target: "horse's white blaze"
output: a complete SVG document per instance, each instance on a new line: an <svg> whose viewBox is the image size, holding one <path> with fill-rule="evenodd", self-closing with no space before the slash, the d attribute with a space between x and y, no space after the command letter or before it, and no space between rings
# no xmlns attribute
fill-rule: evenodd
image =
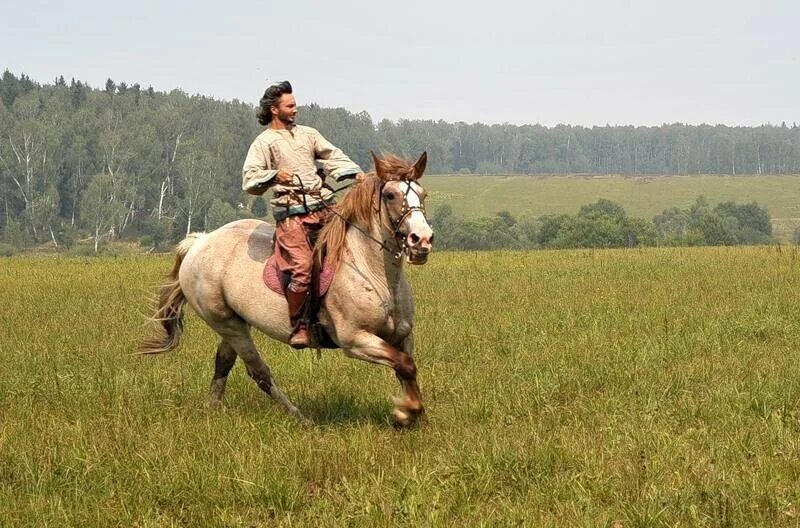
<svg viewBox="0 0 800 528"><path fill-rule="evenodd" d="M408 217L408 221L409 233L414 233L421 237L426 239L430 238L432 231L422 211L418 209L413 211ZM422 189L417 183L401 182L401 188L406 200L406 205L410 208L421 208L421 202L419 194L422 192Z"/></svg>

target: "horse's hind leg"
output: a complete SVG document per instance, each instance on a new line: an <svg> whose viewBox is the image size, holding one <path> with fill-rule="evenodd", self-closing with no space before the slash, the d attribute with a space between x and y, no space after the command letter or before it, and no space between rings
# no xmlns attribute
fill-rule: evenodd
<svg viewBox="0 0 800 528"><path fill-rule="evenodd" d="M236 352L230 344L223 339L218 346L215 358L215 369L213 378L211 382L209 394L210 404L214 406L221 404L224 394L228 375L236 360Z"/></svg>
<svg viewBox="0 0 800 528"><path fill-rule="evenodd" d="M246 334L233 337L225 337L245 364L248 374L264 392L283 407L287 413L303 421L307 420L300 411L276 385L272 376L269 368L259 354L248 332Z"/></svg>

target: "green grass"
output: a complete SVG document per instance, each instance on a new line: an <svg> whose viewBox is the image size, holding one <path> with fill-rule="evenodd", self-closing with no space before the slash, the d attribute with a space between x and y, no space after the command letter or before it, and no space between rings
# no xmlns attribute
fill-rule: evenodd
<svg viewBox="0 0 800 528"><path fill-rule="evenodd" d="M791 240L794 229L800 225L800 175L772 176L719 176L715 175L626 177L620 176L495 176L449 175L426 177L421 181L429 192L428 207L432 211L441 204L448 203L458 215L469 216L490 215L505 209L515 215L575 214L581 206L605 198L621 204L630 216L651 218L670 207L688 207L702 194L713 204L724 201L747 202L756 201L770 210L776 237L783 242Z"/></svg>
<svg viewBox="0 0 800 528"><path fill-rule="evenodd" d="M213 410L205 406L216 338L192 313L180 349L160 357L131 356L141 336L145 298L170 267L170 259L158 257L87 259L0 258L0 342L4 345L0 384L0 526L797 526L800 521L800 326L800 260L797 248L681 248L639 250L440 253L424 267L409 270L418 302L417 357L427 417L417 429L396 432L389 424L390 395L399 392L392 372L326 351L321 358L259 338L257 343L283 389L317 423L301 427L279 411L237 365L230 376L225 409Z"/></svg>

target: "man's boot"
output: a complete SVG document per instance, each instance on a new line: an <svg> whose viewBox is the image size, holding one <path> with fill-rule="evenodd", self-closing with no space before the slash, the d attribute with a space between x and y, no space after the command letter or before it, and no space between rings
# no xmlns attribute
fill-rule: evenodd
<svg viewBox="0 0 800 528"><path fill-rule="evenodd" d="M309 346L309 339L308 330L306 324L300 320L303 314L303 309L307 296L307 291L296 292L287 287L286 292L286 297L288 304L290 320L294 330L289 340L289 344L294 348L301 349Z"/></svg>

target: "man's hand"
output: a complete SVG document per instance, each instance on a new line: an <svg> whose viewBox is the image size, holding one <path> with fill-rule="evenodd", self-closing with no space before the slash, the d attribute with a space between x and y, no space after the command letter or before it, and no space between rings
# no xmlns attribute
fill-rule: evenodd
<svg viewBox="0 0 800 528"><path fill-rule="evenodd" d="M367 175L365 173L361 172L356 174L355 178L357 182L360 182L366 179L367 177Z"/></svg>
<svg viewBox="0 0 800 528"><path fill-rule="evenodd" d="M294 178L293 174L281 170L275 177L275 181L280 184L287 185L292 184Z"/></svg>

